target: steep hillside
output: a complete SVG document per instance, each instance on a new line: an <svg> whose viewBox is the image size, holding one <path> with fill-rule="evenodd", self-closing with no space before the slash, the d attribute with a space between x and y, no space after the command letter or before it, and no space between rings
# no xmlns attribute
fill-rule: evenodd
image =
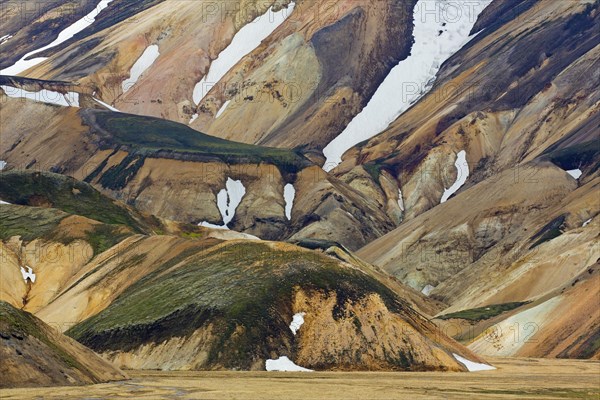
<svg viewBox="0 0 600 400"><path fill-rule="evenodd" d="M598 67L600 2L495 1L482 14L472 32L482 32L443 65L431 90L380 134L348 151L333 174L350 185L375 198L390 216L402 221L400 227L361 249L357 255L391 273L402 281L448 305L441 315L487 315L501 309L500 317L494 315L474 325L467 319L445 319L438 322L447 329L459 328L454 336L467 343L485 328L502 330L499 340L484 335L471 347L482 354L565 357L593 357L597 352L598 317L585 299L597 299L600 292L594 278L585 284L570 284L584 278L600 257L598 250L599 231L596 219L600 211L598 192L600 161ZM511 341L510 324L518 322L518 336L535 341ZM566 318L557 318L556 308L578 310ZM568 286L568 296L556 294ZM574 324L580 327L575 334L570 327Z"/></svg>
<svg viewBox="0 0 600 400"><path fill-rule="evenodd" d="M126 375L91 351L75 341L54 330L39 319L28 313L19 310L0 300L0 372L2 376L0 383L0 388L42 386L60 386L79 385L127 379Z"/></svg>
<svg viewBox="0 0 600 400"><path fill-rule="evenodd" d="M292 148L303 144L319 151L341 131L350 118L364 106L378 85L397 62L407 57L412 41L412 8L417 1L345 1L330 3L308 0L271 0L267 1L241 0L226 3L180 2L174 0L133 2L138 10L131 12L126 2L114 0L98 16L98 20L80 34L78 38L46 52L51 58L26 73L29 77L75 81L97 92L101 99L123 111L165 118L187 124L193 119L192 127L213 135L241 142ZM148 50L158 54L157 58L148 58ZM123 84L134 75L133 82Z"/></svg>
<svg viewBox="0 0 600 400"><path fill-rule="evenodd" d="M537 296L566 282L591 265L600 255L597 248L598 228L595 218L600 212L600 204L597 197L598 181L597 177L579 187L576 180L552 164L525 166L488 179L462 192L449 201L401 225L401 227L366 246L358 252L359 256L383 268L419 290L428 285L436 287L431 293L446 301L456 307L468 305L472 308L493 300L497 303L526 300L531 296ZM486 276L485 281L476 278Z"/></svg>
<svg viewBox="0 0 600 400"><path fill-rule="evenodd" d="M88 101L94 108L76 108L47 103L47 97L41 96L26 99L11 97L4 100L1 115L28 112L31 118L0 118L0 159L7 161L7 169L46 170L68 175L90 183L107 195L124 202L146 213L185 223L224 225L223 204L218 200L229 179L240 182L244 190L240 203L230 213L229 228L267 239L282 239L322 235L324 239L337 240L354 250L396 227L375 202L366 198L344 183L324 173L299 151L256 146L233 142L202 134L184 125L166 120L102 110L90 95L82 94L79 102ZM34 82L6 78L7 85L18 85L14 96L24 90L33 90ZM46 90L58 90L55 83L34 81ZM294 188L294 196L285 198L286 185ZM31 136L29 132L41 132Z"/></svg>
<svg viewBox="0 0 600 400"><path fill-rule="evenodd" d="M443 65L431 91L393 122L384 132L348 151L334 174L355 187L367 187L382 205L395 202L398 198L398 190L385 190L389 180L402 192L403 219L410 219L438 205L443 194L457 179L456 161L461 162L461 174L469 173L463 189L522 164L537 160L550 160L566 170L581 169L586 175L597 171L600 151L597 135L599 98L598 83L600 36L598 31L600 3L596 1L568 2L537 2L532 7L516 6L507 11L497 7L501 2L497 0L495 8L489 9L476 28L484 30ZM466 163L456 156L464 150Z"/></svg>
<svg viewBox="0 0 600 400"><path fill-rule="evenodd" d="M53 0L42 2L31 0L16 2L5 2L0 10L0 31L2 35L0 39L3 55L0 65L1 70L14 64L26 54L33 50L48 45L56 39L59 32L93 10L98 0L84 0L67 4L63 1Z"/></svg>

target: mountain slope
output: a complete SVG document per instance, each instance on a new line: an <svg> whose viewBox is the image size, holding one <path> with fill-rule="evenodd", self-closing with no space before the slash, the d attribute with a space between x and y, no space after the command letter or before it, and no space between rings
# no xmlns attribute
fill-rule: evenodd
<svg viewBox="0 0 600 400"><path fill-rule="evenodd" d="M268 1L243 0L224 4L182 3L167 1L143 1L137 8L149 8L124 20L115 16L130 15L126 2L113 1L99 16L98 20L75 41L55 49L51 58L28 72L29 77L75 81L99 95L105 101L124 111L169 119L187 124L195 113L199 115L191 126L206 133L240 142L291 148L302 145L319 150L340 131L353 115L364 106L378 85L397 62L408 55L412 39L411 11L416 0L400 3L389 0L374 3L369 1L326 3L311 1L272 0ZM274 31L246 56L239 54L239 60L219 82L207 82L203 92L211 91L200 104L193 100L194 86L204 78L223 52L244 29L260 24ZM125 92L121 84L129 75L132 67L149 46L157 46L160 55L146 70L132 89ZM227 101L231 103L220 119L214 117ZM285 20L281 22L274 16L283 10ZM240 37L239 42L253 41L252 37ZM360 62L368 57L369 63Z"/></svg>
<svg viewBox="0 0 600 400"><path fill-rule="evenodd" d="M51 203L40 206L0 204L2 242L0 248L2 256L0 298L37 315L50 325L70 335L123 367L151 369L264 369L267 360L285 356L314 369L407 370L466 370L453 354L480 362L478 357L442 333L416 309L433 313L439 310L438 304L425 298L333 243L322 241L301 241L305 248L285 243L243 239L237 233L162 221L157 227L173 235L143 235L127 225L98 221L50 207L60 207L71 212L80 211L101 220L107 215L130 222L137 213L107 199L88 185L60 175L8 171L0 193L28 204L33 196ZM302 312L304 321L295 335L289 326Z"/></svg>
<svg viewBox="0 0 600 400"><path fill-rule="evenodd" d="M304 367L316 369L407 369L414 370L445 369L462 370L451 354L460 350L456 345L440 336L435 326L425 320L387 288L355 266L341 263L314 252L279 243L235 242L215 246L174 263L163 265L131 286L103 311L70 329L67 333L120 365L130 368L202 369L211 368L244 369L264 369L264 360L285 355ZM289 328L293 315L305 312L304 323L295 336Z"/></svg>
<svg viewBox="0 0 600 400"><path fill-rule="evenodd" d="M511 19L493 29L485 30L443 65L431 92L396 120L381 134L347 152L343 163L334 172L349 184L363 180L365 169L372 172L372 187L384 186L382 182L389 173L403 194L404 218L412 218L439 204L445 188L449 188L456 179L456 154L464 150L471 175L465 187L520 164L536 160L552 160L565 169L579 168L586 172L596 170L599 151L595 129L597 125L599 93L597 89L600 37L597 30L599 2L541 2L524 12L523 17ZM376 194L381 204L393 201L396 195L378 190ZM557 158L559 149L565 156ZM536 23L543 18L544 24Z"/></svg>
<svg viewBox="0 0 600 400"><path fill-rule="evenodd" d="M568 284L553 293L496 320L493 324L487 323L476 328L481 332L468 347L480 354L490 356L544 357L600 359L600 329L597 305L598 299L598 261L593 266L579 275ZM509 327L518 326L517 334L519 339L515 340Z"/></svg>
<svg viewBox="0 0 600 400"><path fill-rule="evenodd" d="M128 379L125 374L77 342L55 331L40 320L29 313L21 311L0 300L0 340L2 344L0 348L0 371L2 375L0 387L58 386L79 385Z"/></svg>
<svg viewBox="0 0 600 400"><path fill-rule="evenodd" d="M395 226L371 199L364 197L344 183L325 174L299 151L256 146L233 142L202 134L184 125L160 119L101 110L88 93L78 96L83 109L46 104L43 98L32 99L8 98L3 104L2 115L26 112L31 118L1 118L0 124L3 134L0 140L0 157L8 162L8 167L55 171L91 183L105 194L127 203L143 212L179 222L223 224L223 216L218 199L219 192L226 187L228 179L239 180L246 190L230 224L230 228L267 239L283 240L292 237L311 237L316 232L333 232L330 238L341 242L350 248L355 249L390 230ZM22 90L37 90L32 86L70 92L70 87L43 81L26 81L11 79L6 82ZM286 216L285 185L293 185L295 190L290 218ZM85 107L83 101L98 108ZM337 235L339 231L348 232L346 236ZM41 135L28 135L37 130ZM73 151L63 151L66 146Z"/></svg>

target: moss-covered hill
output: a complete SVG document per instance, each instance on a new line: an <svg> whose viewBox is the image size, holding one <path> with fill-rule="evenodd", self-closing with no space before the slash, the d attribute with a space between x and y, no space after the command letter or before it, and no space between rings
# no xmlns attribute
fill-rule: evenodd
<svg viewBox="0 0 600 400"><path fill-rule="evenodd" d="M71 339L53 330L40 320L29 313L17 309L5 302L0 301L0 376L0 387L15 387L61 385L77 385L127 379L124 374L88 349Z"/></svg>
<svg viewBox="0 0 600 400"><path fill-rule="evenodd" d="M235 142L204 134L180 123L158 118L120 113L102 110L86 109L81 111L82 119L100 136L101 148L126 148L130 154L200 161L219 161L229 164L265 163L275 165L283 172L297 172L303 168L313 164L299 152L292 150L259 146Z"/></svg>
<svg viewBox="0 0 600 400"><path fill-rule="evenodd" d="M0 210L0 240L7 240L18 235L25 242L30 242L38 239L48 242L58 242L67 245L76 240L82 240L90 244L96 256L136 232L126 225L116 224L106 224L93 220L69 214L57 209L14 205L1 205Z"/></svg>
<svg viewBox="0 0 600 400"><path fill-rule="evenodd" d="M170 260L131 286L103 311L70 329L67 334L124 367L140 368L160 365L168 369L264 369L264 360L285 355L309 368L324 369L388 369L401 370L462 369L449 354L453 352L472 354L446 337L388 288L355 265L344 263L320 253L281 243L237 241L220 244L182 259ZM306 311L306 321L296 337L289 328L293 314Z"/></svg>
<svg viewBox="0 0 600 400"><path fill-rule="evenodd" d="M139 233L149 233L162 228L161 222L156 218L143 215L128 207L105 196L88 184L66 176L52 173L27 171L8 171L0 173L0 199L9 203L0 206L0 240L6 240L18 235L25 243L40 239L47 242L59 242L66 245L76 240L83 240L91 245L96 256L131 235Z"/></svg>

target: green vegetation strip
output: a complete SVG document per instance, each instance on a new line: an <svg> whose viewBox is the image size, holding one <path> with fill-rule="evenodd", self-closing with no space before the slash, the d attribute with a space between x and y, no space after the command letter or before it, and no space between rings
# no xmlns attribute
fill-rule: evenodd
<svg viewBox="0 0 600 400"><path fill-rule="evenodd" d="M477 321L486 320L494 317L506 312L517 308L529 303L530 302L512 302L510 303L498 304L460 311L443 315L435 318L444 320L453 319L463 319L473 321Z"/></svg>
<svg viewBox="0 0 600 400"><path fill-rule="evenodd" d="M165 157L170 153L179 153L179 155L195 155L214 159L218 159L231 164L264 162L276 165L288 172L295 172L311 164L304 156L292 150L264 147L230 141L207 135L192 129L185 125L171 121L157 118L96 110L90 111L93 115L96 123L104 135L109 135L106 139L108 145L122 145L141 155L152 155L158 152Z"/></svg>
<svg viewBox="0 0 600 400"><path fill-rule="evenodd" d="M0 198L12 204L25 205L43 205L61 210L69 214L83 216L106 224L125 225L137 232L143 231L141 226L125 207L119 205L99 192L90 185L67 176L45 172L17 171L8 171L0 173Z"/></svg>

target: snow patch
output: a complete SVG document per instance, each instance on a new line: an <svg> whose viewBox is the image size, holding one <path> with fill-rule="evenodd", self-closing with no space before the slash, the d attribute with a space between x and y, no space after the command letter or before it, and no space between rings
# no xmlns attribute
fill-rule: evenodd
<svg viewBox="0 0 600 400"><path fill-rule="evenodd" d="M0 38L0 45L4 44L6 42L11 38L14 36L12 35L5 35L1 37Z"/></svg>
<svg viewBox="0 0 600 400"><path fill-rule="evenodd" d="M293 185L294 184L286 184L284 188L285 211L286 219L291 220L293 205L296 193L295 189Z"/></svg>
<svg viewBox="0 0 600 400"><path fill-rule="evenodd" d="M582 171L579 169L575 169L571 170L565 171L570 175L575 179L578 180L581 176L582 175Z"/></svg>
<svg viewBox="0 0 600 400"><path fill-rule="evenodd" d="M218 111L215 117L215 119L218 119L226 109L228 105L229 105L231 100L227 100L221 107ZM192 120L191 122L193 122ZM197 114L196 115L197 117Z"/></svg>
<svg viewBox="0 0 600 400"><path fill-rule="evenodd" d="M298 334L297 333L297 332L304 323L304 316L307 314L303 312L299 313L298 313L293 316L293 319L289 326L294 335Z"/></svg>
<svg viewBox="0 0 600 400"><path fill-rule="evenodd" d="M288 7L277 12L272 12L272 7L265 13L243 27L236 33L229 46L220 53L217 58L211 64L208 72L201 81L196 84L193 91L193 100L196 105L200 103L213 86L220 81L223 76L245 56L251 52L278 27L287 19L294 9L295 3L291 2Z"/></svg>
<svg viewBox="0 0 600 400"><path fill-rule="evenodd" d="M349 124L342 133L326 146L323 152L326 157L324 171L330 171L340 163L342 155L350 148L363 141L370 139L384 130L413 104L431 90L437 73L443 63L472 39L469 34L479 15L493 0L484 0L476 2L465 0L450 1L442 0L419 0L413 12L414 24L414 42L410 56L393 68L365 107Z"/></svg>
<svg viewBox="0 0 600 400"><path fill-rule="evenodd" d="M28 279L33 283L35 283L36 278L36 274L32 272L34 271L28 266L27 267L27 272L24 267L19 268L21 269L21 273L24 280L25 281L29 280Z"/></svg>
<svg viewBox="0 0 600 400"><path fill-rule="evenodd" d="M145 50L132 67L130 71L130 78L122 82L122 86L123 92L126 92L134 86L146 70L149 69L159 56L160 54L158 45L149 45Z"/></svg>
<svg viewBox="0 0 600 400"><path fill-rule="evenodd" d="M2 200L0 200L0 205L9 205L11 204Z"/></svg>
<svg viewBox="0 0 600 400"><path fill-rule="evenodd" d="M120 112L119 110L114 107L113 107L106 103L96 98L93 98L96 102L105 107L109 110L115 112Z"/></svg>
<svg viewBox="0 0 600 400"><path fill-rule="evenodd" d="M26 54L18 61L13 65L0 71L0 74L5 75L18 75L24 71L46 60L48 57L40 57L29 59L30 56L44 51L57 46L63 43L71 38L75 35L94 23L96 18L100 12L106 8L114 0L101 0L95 8L95 9L82 18L60 32L56 39L49 44Z"/></svg>
<svg viewBox="0 0 600 400"><path fill-rule="evenodd" d="M429 284L428 284L422 289L421 293L425 295L425 296L429 296L431 293L435 288L436 287Z"/></svg>
<svg viewBox="0 0 600 400"><path fill-rule="evenodd" d="M403 211L404 213L405 209L403 198L403 195L401 189L398 189L399 196L398 199L398 204L402 212Z"/></svg>
<svg viewBox="0 0 600 400"><path fill-rule="evenodd" d="M216 225L206 222L202 222L200 226L216 229L229 229L228 225L233 219L235 215L235 212L246 192L246 189L240 180L235 181L228 177L226 184L226 188L220 191L217 196L217 205L223 220L223 225Z"/></svg>
<svg viewBox="0 0 600 400"><path fill-rule="evenodd" d="M294 372L311 372L314 370L307 369L299 366L292 362L289 358L285 356L281 356L278 360L266 360L266 370L269 371Z"/></svg>
<svg viewBox="0 0 600 400"><path fill-rule="evenodd" d="M6 161L2 160L0 160L0 171L1 171L6 167L7 163Z"/></svg>
<svg viewBox="0 0 600 400"><path fill-rule="evenodd" d="M455 163L456 168L458 173L457 178L454 184L449 188L445 190L443 195L441 199L441 203L444 203L463 186L466 182L469 176L469 168L468 164L466 160L466 151L462 150L457 155L457 159Z"/></svg>
<svg viewBox="0 0 600 400"><path fill-rule="evenodd" d="M582 224L582 227L586 227L588 224L592 222L592 218L591 218L587 220Z"/></svg>
<svg viewBox="0 0 600 400"><path fill-rule="evenodd" d="M0 85L0 88L2 88L7 96L11 98L22 98L45 103L68 107L79 107L79 93L73 92L61 93L54 91L43 89L37 92L31 92L21 88L11 87L13 86Z"/></svg>
<svg viewBox="0 0 600 400"><path fill-rule="evenodd" d="M461 363L467 368L469 372L473 372L491 370L495 370L496 368L490 365L481 363L477 363L464 358L454 353L453 354L454 358Z"/></svg>

